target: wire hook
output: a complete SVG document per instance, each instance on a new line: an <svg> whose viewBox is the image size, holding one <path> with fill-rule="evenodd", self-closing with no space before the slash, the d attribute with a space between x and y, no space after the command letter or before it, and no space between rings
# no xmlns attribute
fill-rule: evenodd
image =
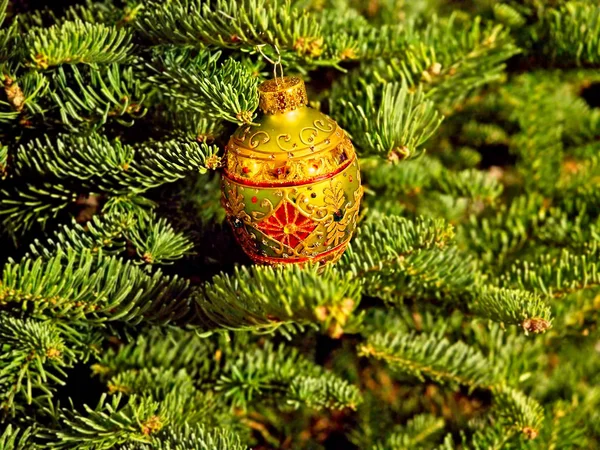
<svg viewBox="0 0 600 450"><path fill-rule="evenodd" d="M260 44L256 46L258 51L267 61L273 65L273 77L277 86L280 86L277 77L277 65L280 69L280 78L283 78L284 76L282 61L281 54L279 49L277 45L272 46L274 47L278 57L277 60L273 60L264 53L262 47L268 44Z"/></svg>

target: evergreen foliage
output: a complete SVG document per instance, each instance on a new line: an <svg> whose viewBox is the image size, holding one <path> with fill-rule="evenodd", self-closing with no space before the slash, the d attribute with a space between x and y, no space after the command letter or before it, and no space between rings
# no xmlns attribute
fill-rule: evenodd
<svg viewBox="0 0 600 450"><path fill-rule="evenodd" d="M595 0L412 1L380 0L118 0L55 2L0 0L0 411L0 449L17 450L50 448L147 450L270 449L592 449L600 447L599 269L600 245L600 145L600 8ZM271 267L251 265L235 242L220 206L220 172L225 142L239 124L252 124L258 114L257 85L282 70L305 78L313 105L330 115L349 133L357 149L365 192L356 237L335 266Z"/></svg>

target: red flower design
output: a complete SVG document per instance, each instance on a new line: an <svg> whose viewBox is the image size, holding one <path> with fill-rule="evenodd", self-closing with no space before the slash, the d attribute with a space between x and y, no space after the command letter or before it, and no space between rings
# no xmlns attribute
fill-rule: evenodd
<svg viewBox="0 0 600 450"><path fill-rule="evenodd" d="M257 225L257 228L275 240L288 246L294 248L306 238L317 227L317 223L308 217L301 214L293 205L288 202L284 201L270 217Z"/></svg>

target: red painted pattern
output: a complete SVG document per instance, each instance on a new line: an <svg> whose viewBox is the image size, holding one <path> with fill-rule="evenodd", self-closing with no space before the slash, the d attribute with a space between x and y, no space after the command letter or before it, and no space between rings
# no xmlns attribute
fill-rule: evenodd
<svg viewBox="0 0 600 450"><path fill-rule="evenodd" d="M270 217L257 225L258 229L275 240L293 248L305 240L317 226L316 222L300 213L291 203L284 201Z"/></svg>

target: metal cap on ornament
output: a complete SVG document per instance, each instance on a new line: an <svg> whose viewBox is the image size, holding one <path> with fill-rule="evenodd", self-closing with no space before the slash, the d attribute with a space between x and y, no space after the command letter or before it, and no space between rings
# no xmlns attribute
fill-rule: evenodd
<svg viewBox="0 0 600 450"><path fill-rule="evenodd" d="M266 114L279 114L294 110L307 105L308 101L304 82L300 77L291 76L271 79L264 82L258 87L259 95L259 109Z"/></svg>

